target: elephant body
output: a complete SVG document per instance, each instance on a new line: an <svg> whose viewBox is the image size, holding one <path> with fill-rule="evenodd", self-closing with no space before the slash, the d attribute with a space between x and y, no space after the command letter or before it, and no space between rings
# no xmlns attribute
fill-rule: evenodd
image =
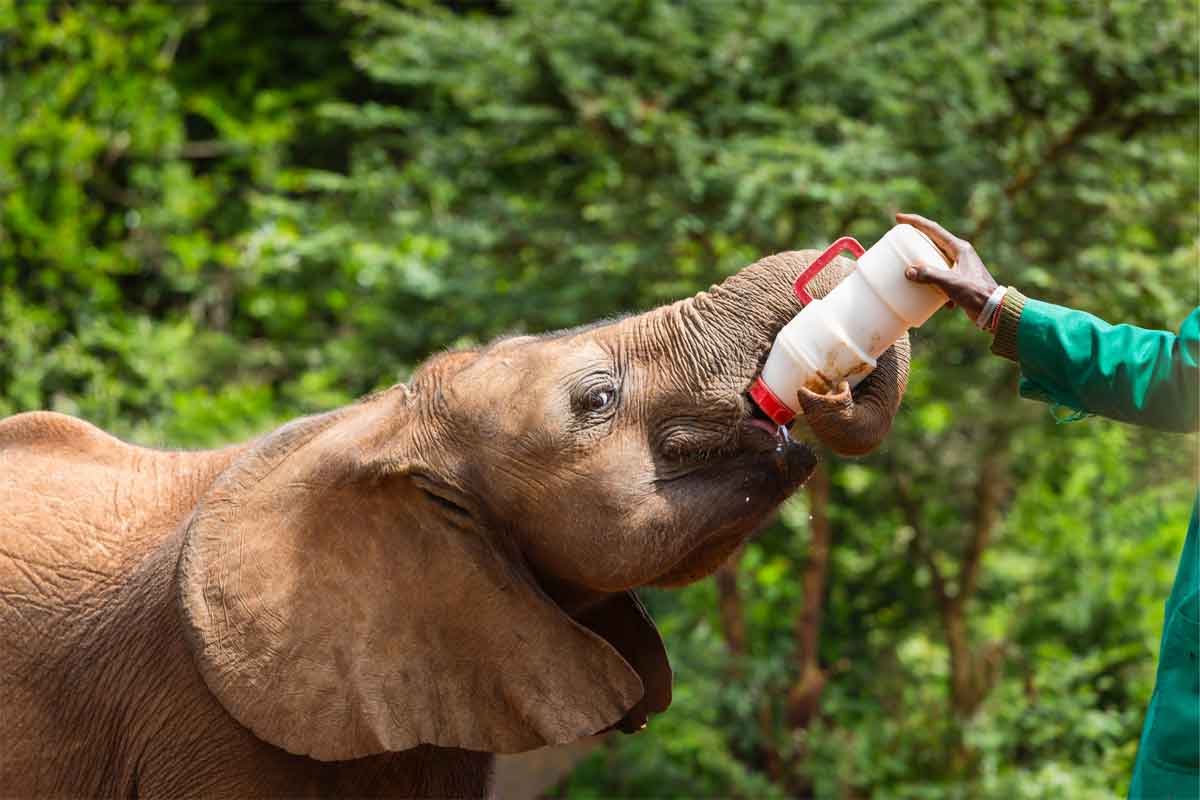
<svg viewBox="0 0 1200 800"><path fill-rule="evenodd" d="M325 414L295 420L251 442L207 452L160 452L123 443L85 422L45 411L0 419L0 793L24 796L341 796L480 797L488 794L494 756L580 740L611 729L634 733L670 704L672 675L662 641L633 590L644 585L679 586L709 575L808 478L816 454L757 416L745 395L779 330L800 308L791 285L815 254L790 253L764 259L695 297L626 319L433 356L409 381ZM886 435L905 387L909 352L903 339L856 389L800 397L810 432L839 453L866 453ZM837 261L809 285L821 297L849 270Z"/></svg>
<svg viewBox="0 0 1200 800"><path fill-rule="evenodd" d="M493 757L484 753L427 746L340 762L321 762L268 745L230 717L204 684L183 635L171 585L181 544L180 527L211 482L245 447L196 452L166 452L131 446L82 421L54 413L34 412L0 421L0 670L0 701L4 710L4 734L0 741L0 794L16 790L20 796L396 796L473 797L485 794ZM55 531L26 524L30 520L55 520Z"/></svg>

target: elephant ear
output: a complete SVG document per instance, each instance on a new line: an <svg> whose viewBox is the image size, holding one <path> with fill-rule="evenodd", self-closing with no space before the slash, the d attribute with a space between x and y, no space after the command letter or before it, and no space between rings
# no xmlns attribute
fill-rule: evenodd
<svg viewBox="0 0 1200 800"><path fill-rule="evenodd" d="M606 639L566 615L540 588L517 553L470 520L437 505L418 485L406 453L415 435L406 390L400 387L333 414L296 421L262 440L218 478L196 508L187 528L176 578L182 616L198 667L210 690L234 718L272 745L321 760L344 760L426 744L504 753L569 742L615 725L644 697L638 673Z"/></svg>
<svg viewBox="0 0 1200 800"><path fill-rule="evenodd" d="M673 675L660 634L643 605L633 592L623 592L611 596L577 617L578 621L613 645L637 672L644 686L643 696L614 727L628 733L633 733L645 727L649 714L665 711L671 703Z"/></svg>

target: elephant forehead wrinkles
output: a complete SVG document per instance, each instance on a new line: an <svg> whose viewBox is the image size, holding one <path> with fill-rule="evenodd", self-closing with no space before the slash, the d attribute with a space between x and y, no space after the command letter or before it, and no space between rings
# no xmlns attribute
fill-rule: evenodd
<svg viewBox="0 0 1200 800"><path fill-rule="evenodd" d="M681 301L671 305L660 308L624 322L613 338L613 344L622 360L643 363L656 363L679 360L681 354L680 348L686 338L676 319L680 309L687 301Z"/></svg>
<svg viewBox="0 0 1200 800"><path fill-rule="evenodd" d="M746 374L755 367L746 363L747 332L723 331L702 318L696 311L691 301L684 301L662 309L637 321L639 325L632 331L627 349L629 359L639 370L648 375L651 388L658 391L677 391L694 398L702 394L707 395L707 399L742 390L741 384L749 380Z"/></svg>

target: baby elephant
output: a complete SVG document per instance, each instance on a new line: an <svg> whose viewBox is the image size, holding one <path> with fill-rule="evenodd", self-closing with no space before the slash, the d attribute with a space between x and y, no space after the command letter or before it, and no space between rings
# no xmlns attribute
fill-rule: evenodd
<svg viewBox="0 0 1200 800"><path fill-rule="evenodd" d="M745 395L779 329L800 309L790 286L814 254L796 252L764 258L705 293L641 315L548 335L501 339L481 349L435 355L410 380L339 410L294 421L254 441L206 452L159 451L128 445L79 420L43 411L0 420L0 794L22 796L483 796L488 794L493 755L564 743L608 729L636 731L670 703L671 671L659 635L632 590L642 585L679 586L706 576L810 476L815 455L754 416ZM865 453L886 435L906 384L909 344L901 340L853 393L806 399L805 423L838 453ZM851 265L836 261L811 285L816 295L827 293Z"/></svg>

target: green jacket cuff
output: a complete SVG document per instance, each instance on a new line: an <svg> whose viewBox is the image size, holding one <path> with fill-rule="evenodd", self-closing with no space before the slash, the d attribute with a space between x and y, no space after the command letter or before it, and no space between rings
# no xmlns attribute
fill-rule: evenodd
<svg viewBox="0 0 1200 800"><path fill-rule="evenodd" d="M1018 290L1010 286L1007 290L998 313L999 317L991 349L993 353L1013 361L1018 361L1017 335L1021 316L1026 299Z"/></svg>

